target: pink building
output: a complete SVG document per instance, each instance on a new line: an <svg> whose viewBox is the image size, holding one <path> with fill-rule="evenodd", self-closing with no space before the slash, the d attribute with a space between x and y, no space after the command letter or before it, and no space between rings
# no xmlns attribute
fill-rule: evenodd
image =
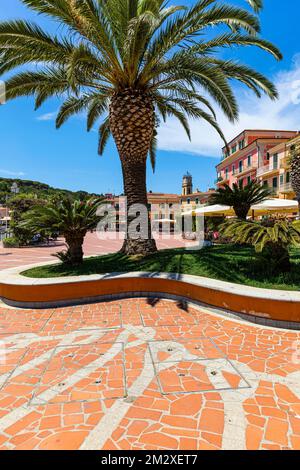
<svg viewBox="0 0 300 470"><path fill-rule="evenodd" d="M228 148L224 147L222 150L222 161L216 166L217 172L217 176L216 185L219 187L227 183L232 187L232 184L242 180L244 185L250 181L259 177L259 168L264 167L269 164L271 149L281 143L287 142L299 134L295 131L265 130L244 130L242 133L235 137L232 141L228 143ZM274 180L272 183L277 188L279 183Z"/></svg>

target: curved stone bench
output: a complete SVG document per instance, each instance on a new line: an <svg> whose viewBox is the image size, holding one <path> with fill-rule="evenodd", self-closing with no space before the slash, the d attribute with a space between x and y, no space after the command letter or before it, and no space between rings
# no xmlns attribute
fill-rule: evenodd
<svg viewBox="0 0 300 470"><path fill-rule="evenodd" d="M165 273L148 273L144 272L116 273L71 277L40 279L26 278L19 274L29 267L7 269L0 273L0 296L4 302L10 305L23 308L46 308L76 303L81 303L120 297L151 296L186 299L219 308L257 318L279 321L292 326L300 323L300 292L255 288L197 276Z"/></svg>

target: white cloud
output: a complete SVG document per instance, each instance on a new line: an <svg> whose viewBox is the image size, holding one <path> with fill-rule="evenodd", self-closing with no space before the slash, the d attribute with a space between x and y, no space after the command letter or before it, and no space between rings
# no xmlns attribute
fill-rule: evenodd
<svg viewBox="0 0 300 470"><path fill-rule="evenodd" d="M231 124L223 114L219 112L218 121L228 141L245 129L267 129L296 130L300 129L300 54L297 54L294 58L291 69L280 72L272 78L279 91L279 99L273 102L266 96L261 99L257 99L254 95L247 91L242 94L239 98L240 115L238 123ZM171 118L167 123L162 125L159 134L159 141L158 145L161 150L186 152L208 157L220 157L223 143L216 132L205 121L191 121L190 124L192 135L192 142L190 142L181 126L175 119Z"/></svg>
<svg viewBox="0 0 300 470"><path fill-rule="evenodd" d="M56 117L57 113L58 112L50 112L52 113L48 113L38 116L37 119L39 121L54 121Z"/></svg>
<svg viewBox="0 0 300 470"><path fill-rule="evenodd" d="M7 176L21 177L25 175L25 173L21 172L16 172L8 170L2 169L0 169L0 174Z"/></svg>

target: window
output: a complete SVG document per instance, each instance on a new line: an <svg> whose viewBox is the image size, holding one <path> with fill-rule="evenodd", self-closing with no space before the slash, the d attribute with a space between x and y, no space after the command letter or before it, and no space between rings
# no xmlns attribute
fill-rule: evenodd
<svg viewBox="0 0 300 470"><path fill-rule="evenodd" d="M250 154L247 158L247 166L250 167L251 165L252 160L252 156Z"/></svg>
<svg viewBox="0 0 300 470"><path fill-rule="evenodd" d="M242 172L243 170L243 162L241 159L239 162L239 172Z"/></svg>
<svg viewBox="0 0 300 470"><path fill-rule="evenodd" d="M225 178L227 181L228 177L228 168L226 168L225 173Z"/></svg>
<svg viewBox="0 0 300 470"><path fill-rule="evenodd" d="M274 177L272 181L272 186L275 190L278 186L278 178L276 177Z"/></svg>
<svg viewBox="0 0 300 470"><path fill-rule="evenodd" d="M280 185L281 187L284 183L284 175L282 175L284 174L280 175Z"/></svg>
<svg viewBox="0 0 300 470"><path fill-rule="evenodd" d="M231 152L232 154L236 152L237 148L237 145L236 144L232 147Z"/></svg>
<svg viewBox="0 0 300 470"><path fill-rule="evenodd" d="M251 181L251 176L248 176L247 181L248 185Z"/></svg>
<svg viewBox="0 0 300 470"><path fill-rule="evenodd" d="M244 139L240 141L239 142L239 148L240 150L244 148L245 144L245 140Z"/></svg>
<svg viewBox="0 0 300 470"><path fill-rule="evenodd" d="M232 165L232 175L236 174L235 173L235 165Z"/></svg>
<svg viewBox="0 0 300 470"><path fill-rule="evenodd" d="M290 172L287 172L286 175L286 183L289 183L290 181Z"/></svg>
<svg viewBox="0 0 300 470"><path fill-rule="evenodd" d="M278 154L274 154L273 157L273 169L277 169L278 167Z"/></svg>

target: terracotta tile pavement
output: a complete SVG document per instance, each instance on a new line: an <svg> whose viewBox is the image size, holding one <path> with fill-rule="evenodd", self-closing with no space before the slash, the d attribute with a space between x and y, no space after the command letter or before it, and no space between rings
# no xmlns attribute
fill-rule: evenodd
<svg viewBox="0 0 300 470"><path fill-rule="evenodd" d="M52 254L65 249L65 244L64 239L59 239L54 245L35 247L7 248L3 248L0 241L0 270L9 268L50 261L54 261ZM116 252L121 248L123 242L121 233L109 232L100 234L105 238L101 239L98 238L96 232L86 234L83 248L85 256L99 255ZM171 236L166 239L166 234L153 233L157 243L158 249L178 248L184 246L193 244L193 242L186 242L176 236L169 235Z"/></svg>
<svg viewBox="0 0 300 470"><path fill-rule="evenodd" d="M173 301L145 299L124 300L45 310L24 310L0 307L0 449L179 449L183 450L220 449L300 449L300 359L295 348L300 340L300 333L256 326L215 314L208 310L179 304Z"/></svg>

